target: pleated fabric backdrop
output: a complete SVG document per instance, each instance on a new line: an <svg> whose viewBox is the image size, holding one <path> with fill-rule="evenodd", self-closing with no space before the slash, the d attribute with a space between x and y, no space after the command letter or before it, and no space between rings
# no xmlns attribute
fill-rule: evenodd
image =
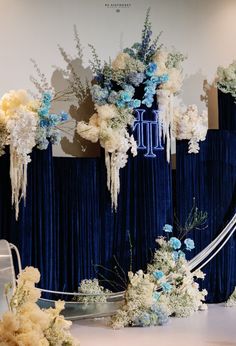
<svg viewBox="0 0 236 346"><path fill-rule="evenodd" d="M194 196L195 197L197 206L202 210L208 212L208 229L200 231L196 230L190 235L195 240L196 248L191 254L192 257L210 243L219 233L236 212L236 156L235 152L236 144L236 132L227 131L209 130L206 141L202 142L199 154L187 154L187 141L178 141L177 146L176 189L177 207L177 212L179 219L183 224L192 206ZM203 270L207 274L206 279L203 285L207 289L209 293L207 298L208 302L218 302L225 301L232 292L236 284L236 238L235 234L221 251Z"/></svg>
<svg viewBox="0 0 236 346"><path fill-rule="evenodd" d="M101 264L107 267L112 266L112 256L116 256L120 264L125 271L129 270L130 262L130 252L129 233L133 244L133 270L143 268L150 257L150 251L155 245L155 238L162 233L163 225L167 222L172 223L172 203L171 170L170 165L166 163L164 151L159 152L156 158L145 158L142 154L130 160L125 168L121 170L121 191L119 197L119 205L116 213L112 212L110 198L106 185L106 175L103 157L87 159L81 158L52 158L50 147L47 151L34 150L32 157L32 161L29 166L26 208L21 203L19 222L15 221L10 199L11 193L9 175L9 156L6 155L0 158L1 183L0 188L0 238L5 238L18 246L22 256L23 266L33 265L38 267L42 275L40 286L47 289L66 290L75 290L82 279L96 276L94 264Z"/></svg>
<svg viewBox="0 0 236 346"><path fill-rule="evenodd" d="M236 99L234 99L230 93L223 93L222 91L218 90L218 99L219 119L219 129L221 130L225 130L236 131Z"/></svg>
<svg viewBox="0 0 236 346"><path fill-rule="evenodd" d="M55 288L56 276L57 275L56 266L57 261L55 255L57 247L54 229L54 200L53 193L54 185L53 178L52 151L50 146L47 151L34 150L31 156L32 161L28 166L28 179L26 208L21 200L19 219L17 223L15 220L15 213L11 206L11 190L9 172L9 155L7 154L0 158L0 177L1 181L0 188L0 238L4 238L18 246L22 257L22 266L33 265L39 268L41 272L41 286Z"/></svg>

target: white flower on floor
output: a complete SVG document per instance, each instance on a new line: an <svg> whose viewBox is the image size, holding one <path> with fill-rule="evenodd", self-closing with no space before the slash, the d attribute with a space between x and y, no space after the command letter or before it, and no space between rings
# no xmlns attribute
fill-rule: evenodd
<svg viewBox="0 0 236 346"><path fill-rule="evenodd" d="M129 272L128 276L129 278L129 284L125 294L125 302L121 309L118 310L111 320L111 324L114 329L119 329L123 327L132 326L141 326L162 325L168 321L168 312L163 305L156 301L160 298L156 296L155 284L150 280L150 274L144 274L142 270L140 270L136 273Z"/></svg>
<svg viewBox="0 0 236 346"><path fill-rule="evenodd" d="M17 285L9 304L9 311L5 313L0 321L0 345L5 346L74 346L79 345L77 341L73 339L69 331L71 325L71 321L66 321L60 313L64 308L64 302L59 301L55 303L55 308L41 310L36 303L40 296L40 290L35 287L35 283L39 282L40 276L39 271L32 267L26 267L24 271L18 276Z"/></svg>
<svg viewBox="0 0 236 346"><path fill-rule="evenodd" d="M106 294L111 292L100 285L98 279L84 279L86 280L82 280L79 286L78 291L78 292L86 295L82 296L75 296L74 299L79 302L86 304L84 305L91 303L103 303L107 301L107 297Z"/></svg>
<svg viewBox="0 0 236 346"><path fill-rule="evenodd" d="M225 302L226 307L232 307L236 306L236 286L232 294L229 298L226 303Z"/></svg>

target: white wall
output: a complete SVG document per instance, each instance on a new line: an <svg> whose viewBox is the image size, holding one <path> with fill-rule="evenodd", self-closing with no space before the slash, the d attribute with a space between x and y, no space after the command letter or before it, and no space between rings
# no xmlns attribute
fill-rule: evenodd
<svg viewBox="0 0 236 346"><path fill-rule="evenodd" d="M101 58L107 60L109 56L114 57L120 49L130 45L140 38L144 18L146 9L151 6L151 14L154 34L163 30L162 41L168 47L172 46L188 55L188 59L184 64L184 72L186 76L183 88L182 98L185 103L196 103L201 109L205 107L199 96L203 93L203 79L212 80L218 65L226 65L236 58L236 27L235 23L236 13L236 0L116 0L0 0L0 95L11 89L23 88L32 89L33 87L29 79L34 70L29 58L34 58L50 80L55 66L66 67L65 63L58 52L57 46L58 42L72 55L76 53L73 35L73 24L77 25L81 41L84 46L84 67L88 66L89 52L87 42L95 45ZM127 3L132 5L126 9L121 9L119 13L105 6L112 3ZM79 153L79 145L74 143L75 149L73 154ZM64 155L63 150L56 149L55 155ZM211 107L212 113L216 112L215 107ZM69 108L66 104L60 107Z"/></svg>

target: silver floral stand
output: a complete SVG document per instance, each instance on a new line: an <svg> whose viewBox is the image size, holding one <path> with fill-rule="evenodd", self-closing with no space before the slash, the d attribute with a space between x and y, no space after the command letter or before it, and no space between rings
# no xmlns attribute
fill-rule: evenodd
<svg viewBox="0 0 236 346"><path fill-rule="evenodd" d="M113 315L116 311L116 310L120 308L123 302L123 293L120 292L107 297L107 301L105 302L83 303L75 301L65 302L65 308L62 312L66 319L73 320L96 318L106 317ZM54 307L56 301L52 300L40 299L38 303L41 308L45 308Z"/></svg>
<svg viewBox="0 0 236 346"><path fill-rule="evenodd" d="M15 287L15 272L12 255L12 251L15 247L11 244L6 241L7 240L0 240L0 316L1 318L2 314L8 310L8 306L7 301L5 295L5 289L6 285L10 285L11 287L9 294L9 298L10 297Z"/></svg>
<svg viewBox="0 0 236 346"><path fill-rule="evenodd" d="M53 296L57 296L60 295L61 299L65 300L65 308L62 313L66 319L75 320L79 319L104 317L112 315L122 305L124 298L124 292L110 293L102 294L102 297L106 296L106 302L83 303L75 301L66 301L68 296L75 298L78 297L83 298L81 297L96 296L93 294L86 294L75 292L76 293L68 292L53 291L42 289L40 289L42 293L49 293ZM16 254L18 269L20 273L21 269L21 259L18 250L14 245L9 243L5 240L0 240L0 319L2 314L8 310L8 304L4 293L6 285L11 285L11 289L8 295L9 300L16 285L16 279L12 253L13 250ZM42 308L54 307L56 299L52 299L52 300L40 298L37 304ZM101 295L97 294L95 295L99 297Z"/></svg>

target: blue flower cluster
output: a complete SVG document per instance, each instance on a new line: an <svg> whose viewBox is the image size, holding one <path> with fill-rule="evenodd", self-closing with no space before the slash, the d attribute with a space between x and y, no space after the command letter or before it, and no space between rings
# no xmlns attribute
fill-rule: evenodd
<svg viewBox="0 0 236 346"><path fill-rule="evenodd" d="M151 75L151 77L144 82L145 87L144 88L144 95L142 100L142 104L144 104L149 108L151 108L154 100L154 96L156 92L157 86L168 81L168 75L166 74L164 74L160 76L155 76ZM151 74L154 69L155 72L155 67L151 67L148 73ZM157 64L152 64L155 65Z"/></svg>
<svg viewBox="0 0 236 346"><path fill-rule="evenodd" d="M49 114L51 106L52 96L50 92L45 92L43 95L40 108L38 109L39 121L39 125L36 134L36 139L37 147L42 150L47 149L49 141L53 144L58 144L60 140L60 131L55 127L62 122L66 121L68 119L68 115L66 112L62 112L59 114Z"/></svg>
<svg viewBox="0 0 236 346"><path fill-rule="evenodd" d="M168 317L168 313L160 306L156 304L153 304L150 309L149 311L142 312L133 322L132 324L135 326L144 327L150 326L163 325L167 323L169 318Z"/></svg>
<svg viewBox="0 0 236 346"><path fill-rule="evenodd" d="M91 89L92 98L94 102L100 106L103 105L108 104L106 103L114 104L119 108L136 108L140 107L141 103L141 101L133 98L135 92L135 88L130 84L125 84L122 86L122 90L119 91L115 91L110 89L106 87L102 88L102 87L98 85L94 85Z"/></svg>
<svg viewBox="0 0 236 346"><path fill-rule="evenodd" d="M104 105L108 102L109 91L108 90L105 86L105 88L103 88L99 85L96 84L92 86L91 91L91 95L94 102L95 103L99 105L99 106Z"/></svg>
<svg viewBox="0 0 236 346"><path fill-rule="evenodd" d="M172 236L168 242L173 249L174 250L172 254L173 259L176 261L181 258L185 258L186 257L185 253L181 250L178 249L180 249L182 245L181 241L177 238ZM185 250L190 251L194 249L195 247L194 241L190 238L187 238L184 240ZM172 233L173 229L172 225L166 224L165 224L163 228L163 229L167 234ZM176 251L177 250L179 251Z"/></svg>
<svg viewBox="0 0 236 346"><path fill-rule="evenodd" d="M168 314L161 306L154 304L151 308L151 309L155 314L157 317L158 325L163 325L167 323L169 319Z"/></svg>
<svg viewBox="0 0 236 346"><path fill-rule="evenodd" d="M144 72L134 71L130 72L126 77L124 82L119 85L120 90L117 90L117 86L115 82L111 79L112 75L109 80L104 78L104 77L100 72L95 78L96 84L92 85L91 92L92 98L94 103L100 106L108 103L111 104L115 104L119 108L131 108L131 109L140 107L141 103L145 105L149 108L152 106L157 87L159 85L168 81L168 75L164 74L160 76L155 76L155 73L158 67L156 63L152 62L149 62ZM144 94L142 98L142 101L138 99L134 99L135 88L142 84L144 85Z"/></svg>

